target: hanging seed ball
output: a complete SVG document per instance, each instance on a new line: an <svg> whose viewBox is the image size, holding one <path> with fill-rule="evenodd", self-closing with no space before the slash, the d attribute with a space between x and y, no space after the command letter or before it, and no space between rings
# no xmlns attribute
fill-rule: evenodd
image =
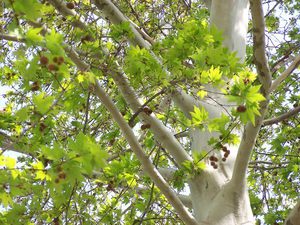
<svg viewBox="0 0 300 225"><path fill-rule="evenodd" d="M40 59L40 63L43 65L47 65L49 61L49 59L45 56L41 56Z"/></svg>
<svg viewBox="0 0 300 225"><path fill-rule="evenodd" d="M40 88L40 86L38 82L36 80L31 86L31 90L34 91L38 91Z"/></svg>
<svg viewBox="0 0 300 225"><path fill-rule="evenodd" d="M213 161L211 161L210 164L211 166L215 166L217 164Z"/></svg>
<svg viewBox="0 0 300 225"><path fill-rule="evenodd" d="M229 156L229 152L225 152L224 155L225 159L226 158Z"/></svg>
<svg viewBox="0 0 300 225"><path fill-rule="evenodd" d="M216 169L218 168L218 165L214 165L213 168Z"/></svg>
<svg viewBox="0 0 300 225"><path fill-rule="evenodd" d="M58 176L59 179L65 179L66 177L66 173L62 172L60 172Z"/></svg>
<svg viewBox="0 0 300 225"><path fill-rule="evenodd" d="M58 63L60 64L64 63L64 57L63 56L59 56L58 59Z"/></svg>
<svg viewBox="0 0 300 225"><path fill-rule="evenodd" d="M222 157L222 161L225 162L226 160L225 156L223 159Z"/></svg>
<svg viewBox="0 0 300 225"><path fill-rule="evenodd" d="M209 158L211 162L212 161L217 162L218 160L218 158L214 156L210 156Z"/></svg>
<svg viewBox="0 0 300 225"><path fill-rule="evenodd" d="M151 108L147 106L146 105L143 109L143 113L144 112L148 115L150 115L152 112Z"/></svg>
<svg viewBox="0 0 300 225"><path fill-rule="evenodd" d="M226 146L222 146L222 151L227 152L227 147Z"/></svg>
<svg viewBox="0 0 300 225"><path fill-rule="evenodd" d="M74 9L75 7L74 3L72 2L68 2L66 5L67 8L70 9Z"/></svg>
<svg viewBox="0 0 300 225"><path fill-rule="evenodd" d="M250 81L248 78L245 78L243 81L246 86Z"/></svg>
<svg viewBox="0 0 300 225"><path fill-rule="evenodd" d="M141 127L142 131L143 130L150 128L152 126L149 124L143 124Z"/></svg>
<svg viewBox="0 0 300 225"><path fill-rule="evenodd" d="M48 67L49 70L52 71L57 71L58 69L58 67L57 66L53 64L49 64Z"/></svg>
<svg viewBox="0 0 300 225"><path fill-rule="evenodd" d="M241 113L246 111L246 106L242 105L239 105L237 108L237 112L240 112Z"/></svg>

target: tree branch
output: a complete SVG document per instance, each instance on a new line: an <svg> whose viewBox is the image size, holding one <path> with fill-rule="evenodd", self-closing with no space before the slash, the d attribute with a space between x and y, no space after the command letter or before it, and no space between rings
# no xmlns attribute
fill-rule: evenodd
<svg viewBox="0 0 300 225"><path fill-rule="evenodd" d="M162 124L162 122L152 115L150 116L142 112L143 113L139 113L139 117L147 123L151 125L150 129L152 130L155 136L156 140L165 148L166 148L179 164L187 160L192 161L192 158L188 154L183 148L176 138L170 133L169 129ZM134 90L130 85L124 73L117 71L109 71L109 75L113 78L125 100L126 100L130 108L135 112L136 112L142 108L142 105L136 94ZM109 1L105 0L106 1L96 1L99 7L104 10L116 10L107 12L112 18L114 22L123 22L127 21L126 17ZM89 65L81 61L77 54L74 50L67 46L65 49L69 56L74 62L77 65L81 66L77 67L84 71L89 70ZM141 47L149 48L150 46L143 40L141 36L138 32L133 32L138 36L133 40L137 40L141 45ZM63 12L65 6L60 3L63 6L56 5L57 0L49 0L55 2L54 6L58 12L62 13L71 13L68 11ZM84 23L83 29L87 29ZM134 29L133 25L132 27L133 31ZM117 64L117 69L119 66Z"/></svg>
<svg viewBox="0 0 300 225"><path fill-rule="evenodd" d="M283 81L300 65L300 55L298 55L291 64L277 79L273 81L271 86L270 88L270 92L274 91L281 83Z"/></svg>
<svg viewBox="0 0 300 225"><path fill-rule="evenodd" d="M0 39L3 40L18 42L25 42L25 39L21 37L13 36L6 34L0 33Z"/></svg>
<svg viewBox="0 0 300 225"><path fill-rule="evenodd" d="M264 126L269 125L275 124L280 122L293 116L300 112L300 106L298 106L293 109L277 117L265 120L264 120L262 125Z"/></svg>
<svg viewBox="0 0 300 225"><path fill-rule="evenodd" d="M27 151L20 149L15 148L14 143L14 142L10 136L1 131L0 132L0 139L1 143L0 148L4 151L11 151L15 152L29 156L35 157L34 156L32 153L28 153Z"/></svg>
<svg viewBox="0 0 300 225"><path fill-rule="evenodd" d="M187 224L194 225L198 225L198 224L191 214L186 210L183 204L175 193L168 184L163 178L143 151L141 147L132 130L122 116L112 101L106 93L102 88L99 81L97 79L95 86L95 93L101 101L111 114L113 118L119 125L123 134L126 139L139 160L145 171L149 175L153 181L161 191L166 197L170 203L175 209L182 220ZM65 51L69 54L68 55L76 65L80 71L87 71L90 67L78 57L77 53L72 49L68 47L65 47Z"/></svg>
<svg viewBox="0 0 300 225"><path fill-rule="evenodd" d="M73 19L71 23L74 27L77 27L83 30L88 30L84 22L83 23L80 19L76 19L74 18L79 18L79 17L74 11L67 8L63 1L59 0L46 0L55 7L57 11L58 11L64 16L73 16L74 19Z"/></svg>
<svg viewBox="0 0 300 225"><path fill-rule="evenodd" d="M144 169L148 174L161 191L166 197L170 203L175 209L182 220L187 224L194 225L198 224L192 216L185 208L183 204L175 193L163 178L154 166L142 149L132 130L122 116L112 101L107 95L105 91L102 89L99 81L96 81L95 88L95 93L111 114L113 118L118 124L124 136L128 142L134 152L141 163Z"/></svg>
<svg viewBox="0 0 300 225"><path fill-rule="evenodd" d="M123 134L126 139L139 160L145 171L149 175L153 181L161 191L166 197L170 203L175 209L182 220L187 224L194 225L199 225L194 218L185 208L183 204L175 193L168 184L163 178L143 151L143 150L135 136L132 130L122 116L110 98L102 88L99 81L97 80L94 86L95 88L95 93L101 101L111 114L113 118L119 125ZM85 71L90 68L89 65L84 62L80 59L75 51L69 47L64 46L64 48L68 55L76 65L80 71ZM168 131L164 126L164 133L171 136L177 141ZM156 127L160 128L163 126L157 121L155 121L157 126ZM186 153L183 149L181 153ZM147 115L143 115L147 117Z"/></svg>
<svg viewBox="0 0 300 225"><path fill-rule="evenodd" d="M169 130L169 129L162 124L162 122L152 115L147 115L144 111L139 114L140 119L145 123L150 124L150 128L153 132L155 136L156 140L158 140L164 148L166 148L180 165L183 161L189 160L187 161L192 161L192 159L189 155L183 148L179 142ZM110 74L114 80L122 94L133 111L136 112L142 107L142 105L139 100L133 89L130 85L126 77L121 73L116 73L112 71Z"/></svg>
<svg viewBox="0 0 300 225"><path fill-rule="evenodd" d="M269 89L271 85L271 76L265 50L266 46L265 41L265 25L262 4L261 0L250 0L250 7L252 16L253 28L253 40L254 46L253 44L254 61L258 73L259 79L262 85L262 89L261 90L264 95L269 92Z"/></svg>
<svg viewBox="0 0 300 225"><path fill-rule="evenodd" d="M284 224L285 225L299 225L300 217L300 200L298 200L298 202L294 207L287 218Z"/></svg>
<svg viewBox="0 0 300 225"><path fill-rule="evenodd" d="M178 197L187 208L192 208L192 202L190 196L186 195L180 194L177 193L177 195ZM149 189L149 188L142 186L138 186L134 189L136 189L137 193L142 193L144 191Z"/></svg>
<svg viewBox="0 0 300 225"><path fill-rule="evenodd" d="M116 24L120 24L125 22L129 22L133 33L134 34L132 38L129 38L130 43L134 45L137 45L143 48L149 49L151 45L147 42L145 40L142 36L135 28L127 17L125 17L123 13L109 0L93 0L94 3L99 10L102 11L106 18L108 18L112 23Z"/></svg>
<svg viewBox="0 0 300 225"><path fill-rule="evenodd" d="M246 176L246 173L251 156L251 153L253 149L259 132L265 115L267 110L268 103L269 102L265 101L260 104L260 112L261 116L256 118L256 120L255 127L252 123L248 122L244 130L240 145L239 146L237 156L235 162L231 181L236 188L240 190L244 188Z"/></svg>
<svg viewBox="0 0 300 225"><path fill-rule="evenodd" d="M261 91L265 98L268 99L269 90L271 83L271 77L269 67L266 56L265 47L265 35L264 31L265 29L264 18L261 0L251 0L250 5L253 23L253 37L254 45L253 49L254 53L254 61L258 72L258 76L260 81L262 85ZM234 166L231 182L238 190L242 190L244 188L246 176L246 173L253 148L255 144L257 136L261 127L265 115L267 110L268 102L269 101L265 101L260 104L260 112L261 116L257 117L254 126L252 123L248 122L244 130L241 142L239 146L238 152Z"/></svg>

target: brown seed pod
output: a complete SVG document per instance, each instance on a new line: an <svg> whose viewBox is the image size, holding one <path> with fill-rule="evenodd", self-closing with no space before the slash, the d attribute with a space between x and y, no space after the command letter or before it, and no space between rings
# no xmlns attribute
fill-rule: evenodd
<svg viewBox="0 0 300 225"><path fill-rule="evenodd" d="M53 64L49 64L48 66L48 70L53 71L57 71L58 69L58 67L57 66Z"/></svg>
<svg viewBox="0 0 300 225"><path fill-rule="evenodd" d="M210 161L214 161L214 156L210 156L209 159Z"/></svg>
<svg viewBox="0 0 300 225"><path fill-rule="evenodd" d="M42 121L39 125L39 129L42 133L47 127L47 125L43 122Z"/></svg>
<svg viewBox="0 0 300 225"><path fill-rule="evenodd" d="M226 159L229 155L229 153L227 152L226 153L225 151L224 156Z"/></svg>
<svg viewBox="0 0 300 225"><path fill-rule="evenodd" d="M62 63L60 64L64 63L64 57L63 56L59 56L58 59L58 63Z"/></svg>
<svg viewBox="0 0 300 225"><path fill-rule="evenodd" d="M88 42L92 42L94 40L92 36L91 35L87 35L81 38L81 42L83 43L87 41Z"/></svg>
<svg viewBox="0 0 300 225"><path fill-rule="evenodd" d="M241 113L246 111L246 106L242 105L239 105L237 108L237 112L240 112Z"/></svg>
<svg viewBox="0 0 300 225"><path fill-rule="evenodd" d="M210 164L211 166L215 166L217 164L213 161L211 161Z"/></svg>
<svg viewBox="0 0 300 225"><path fill-rule="evenodd" d="M250 81L248 78L245 78L243 81L246 86Z"/></svg>
<svg viewBox="0 0 300 225"><path fill-rule="evenodd" d="M66 177L66 173L64 172L60 172L58 176L59 179L65 179Z"/></svg>
<svg viewBox="0 0 300 225"><path fill-rule="evenodd" d="M152 113L152 109L150 107L146 106L143 108L143 112L144 112L148 115L150 115Z"/></svg>
<svg viewBox="0 0 300 225"><path fill-rule="evenodd" d="M58 179L57 177L54 182L57 183L61 182L60 181L59 177Z"/></svg>
<svg viewBox="0 0 300 225"><path fill-rule="evenodd" d="M222 146L222 151L227 152L227 147L226 146Z"/></svg>
<svg viewBox="0 0 300 225"><path fill-rule="evenodd" d="M214 165L213 168L216 169L218 168L218 165Z"/></svg>
<svg viewBox="0 0 300 225"><path fill-rule="evenodd" d="M222 161L225 162L226 160L226 158L222 158Z"/></svg>
<svg viewBox="0 0 300 225"><path fill-rule="evenodd" d="M40 60L41 65L47 65L49 61L49 60L46 56L42 56L41 55Z"/></svg>
<svg viewBox="0 0 300 225"><path fill-rule="evenodd" d="M142 131L143 130L150 128L152 126L149 124L143 124L141 127Z"/></svg>
<svg viewBox="0 0 300 225"><path fill-rule="evenodd" d="M36 80L31 86L31 90L34 91L36 91L40 89L40 86L38 82Z"/></svg>
<svg viewBox="0 0 300 225"><path fill-rule="evenodd" d="M70 9L74 9L75 8L75 4L72 2L68 2L66 5L66 7Z"/></svg>

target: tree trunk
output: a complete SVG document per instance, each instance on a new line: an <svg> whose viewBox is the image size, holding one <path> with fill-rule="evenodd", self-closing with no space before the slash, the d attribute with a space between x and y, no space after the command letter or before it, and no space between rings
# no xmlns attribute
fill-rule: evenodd
<svg viewBox="0 0 300 225"><path fill-rule="evenodd" d="M206 224L221 225L248 224L254 224L254 220L249 199L246 182L240 188L236 188L230 181L231 178L237 151L237 146L230 146L231 153L226 162L219 164L219 168L215 169L209 166L203 173L193 179L190 183L191 199L192 199L194 214L198 222ZM210 22L223 32L224 44L230 51L235 51L243 63L245 57L247 26L248 28L248 0L229 0L225 1L217 0L212 0L212 2L206 2L210 9ZM192 150L200 151L208 149L207 141L212 137L216 137L219 134L195 130L191 132L192 144ZM204 107L209 111L211 118L220 116L223 110L219 107ZM226 98L218 99L219 103L226 105ZM218 151L213 154L222 158ZM240 131L240 136L242 135Z"/></svg>

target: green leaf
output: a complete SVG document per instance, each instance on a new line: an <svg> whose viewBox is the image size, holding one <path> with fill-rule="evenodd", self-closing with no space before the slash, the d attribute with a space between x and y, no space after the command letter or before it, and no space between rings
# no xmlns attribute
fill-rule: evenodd
<svg viewBox="0 0 300 225"><path fill-rule="evenodd" d="M36 0L16 0L18 1L14 1L14 10L16 10L16 12L23 13L26 15L24 16L30 20L34 21L41 16L41 8L44 6L41 4Z"/></svg>
<svg viewBox="0 0 300 225"><path fill-rule="evenodd" d="M17 111L15 115L19 120L20 121L26 121L28 119L30 110L29 107L25 107L23 108L22 108L18 111Z"/></svg>
<svg viewBox="0 0 300 225"><path fill-rule="evenodd" d="M1 192L0 193L0 202L2 202L3 206L6 207L13 204L12 198L11 198L9 194Z"/></svg>
<svg viewBox="0 0 300 225"><path fill-rule="evenodd" d="M201 98L199 99L203 99L206 95L207 97L207 91L203 90L201 90L197 92L197 95Z"/></svg>
<svg viewBox="0 0 300 225"><path fill-rule="evenodd" d="M208 113L204 108L204 107L199 108L196 106L194 106L194 112L192 112L190 113L192 117L192 123L194 126L198 126L202 124L204 121L208 119Z"/></svg>
<svg viewBox="0 0 300 225"><path fill-rule="evenodd" d="M56 33L54 29L52 29L51 33L46 35L45 37L46 43L46 47L50 50L52 54L57 55L64 55L64 51L62 45L61 45L63 40L63 36L61 34L57 33Z"/></svg>
<svg viewBox="0 0 300 225"><path fill-rule="evenodd" d="M39 28L32 28L27 31L26 36L26 40L31 44L36 44L43 41L43 36L39 34L43 28L41 27Z"/></svg>
<svg viewBox="0 0 300 225"><path fill-rule="evenodd" d="M43 92L39 94L34 96L33 99L33 101L36 107L37 111L38 111L42 114L44 114L49 111L52 104L54 100L54 97L52 96L47 96L45 92Z"/></svg>

